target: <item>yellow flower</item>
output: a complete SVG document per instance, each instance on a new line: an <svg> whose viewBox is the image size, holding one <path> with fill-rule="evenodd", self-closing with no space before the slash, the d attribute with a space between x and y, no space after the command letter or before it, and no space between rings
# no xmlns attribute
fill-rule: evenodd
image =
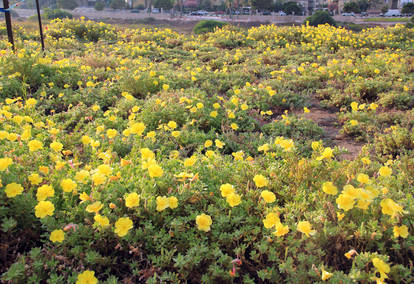
<svg viewBox="0 0 414 284"><path fill-rule="evenodd" d="M52 216L55 209L55 208L52 202L48 201L40 201L35 207L35 216L39 218L43 218L47 216Z"/></svg>
<svg viewBox="0 0 414 284"><path fill-rule="evenodd" d="M167 125L169 128L173 129L177 128L177 125L175 121L169 121Z"/></svg>
<svg viewBox="0 0 414 284"><path fill-rule="evenodd" d="M32 173L34 174L31 174L28 178L31 184L34 185L39 185L42 181L43 180L42 177L38 176L40 175L36 173Z"/></svg>
<svg viewBox="0 0 414 284"><path fill-rule="evenodd" d="M356 250L352 249L351 250L344 254L347 259L351 259L355 254L358 254Z"/></svg>
<svg viewBox="0 0 414 284"><path fill-rule="evenodd" d="M227 183L222 185L221 184L220 189L222 197L226 197L234 193L235 191L234 187L233 186L233 185Z"/></svg>
<svg viewBox="0 0 414 284"><path fill-rule="evenodd" d="M103 228L109 226L109 219L105 216L99 215L101 214L96 214L94 217L95 222L94 224L95 226L99 226Z"/></svg>
<svg viewBox="0 0 414 284"><path fill-rule="evenodd" d="M371 182L371 181L368 175L360 173L359 175L358 173L357 180L357 181L363 184L370 184Z"/></svg>
<svg viewBox="0 0 414 284"><path fill-rule="evenodd" d="M396 203L391 199L388 198L381 201L380 204L382 208L382 213L385 214L389 215L393 217L401 213L404 213L403 210L402 206L401 206Z"/></svg>
<svg viewBox="0 0 414 284"><path fill-rule="evenodd" d="M22 194L23 190L23 187L19 184L15 183L11 183L7 185L5 189L6 196L9 198L12 198L18 195Z"/></svg>
<svg viewBox="0 0 414 284"><path fill-rule="evenodd" d="M325 281L332 277L333 273L328 273L330 272L323 270L325 269L322 269L322 273L321 278L324 282Z"/></svg>
<svg viewBox="0 0 414 284"><path fill-rule="evenodd" d="M390 272L390 266L386 263L380 259L376 257L372 259L372 261L374 266L380 274L380 279L388 278L386 274Z"/></svg>
<svg viewBox="0 0 414 284"><path fill-rule="evenodd" d="M164 210L169 207L169 198L168 198L164 196L158 196L156 199L156 203L157 205L156 209L159 213L160 212Z"/></svg>
<svg viewBox="0 0 414 284"><path fill-rule="evenodd" d="M358 111L358 103L356 102L352 102L351 105L352 110L354 111Z"/></svg>
<svg viewBox="0 0 414 284"><path fill-rule="evenodd" d="M210 216L203 213L203 214L197 216L196 219L196 223L198 227L199 230L206 232L210 231L210 228L212 224L212 220Z"/></svg>
<svg viewBox="0 0 414 284"><path fill-rule="evenodd" d="M184 160L184 165L185 167L189 167L193 166L196 162L197 160L196 156L193 156Z"/></svg>
<svg viewBox="0 0 414 284"><path fill-rule="evenodd" d="M83 135L85 136L82 136L81 140L84 145L86 145L90 143L91 143L91 138L89 136Z"/></svg>
<svg viewBox="0 0 414 284"><path fill-rule="evenodd" d="M351 120L349 121L351 126L355 126L359 124L357 120Z"/></svg>
<svg viewBox="0 0 414 284"><path fill-rule="evenodd" d="M117 220L115 224L115 232L119 237L123 237L127 234L129 230L133 228L133 223L129 217L122 217Z"/></svg>
<svg viewBox="0 0 414 284"><path fill-rule="evenodd" d="M311 111L306 107L304 107L304 113L308 113Z"/></svg>
<svg viewBox="0 0 414 284"><path fill-rule="evenodd" d="M1 158L0 161L0 171L5 171L12 163L13 165L13 163L12 159L7 157L8 158Z"/></svg>
<svg viewBox="0 0 414 284"><path fill-rule="evenodd" d="M118 133L117 130L113 129L108 129L106 133L109 139L112 139L117 136Z"/></svg>
<svg viewBox="0 0 414 284"><path fill-rule="evenodd" d="M355 200L351 195L342 193L337 197L336 202L338 204L338 208L342 209L345 211L347 211L353 208L355 201Z"/></svg>
<svg viewBox="0 0 414 284"><path fill-rule="evenodd" d="M265 190L261 192L261 196L267 204L268 203L273 203L276 199L276 197L274 193L267 190Z"/></svg>
<svg viewBox="0 0 414 284"><path fill-rule="evenodd" d="M213 142L210 140L206 140L204 144L204 147L207 148L212 146Z"/></svg>
<svg viewBox="0 0 414 284"><path fill-rule="evenodd" d="M283 225L283 224L279 222L280 223L277 223L275 227L276 231L272 233L277 237L280 237L285 235L289 232L289 228L288 225Z"/></svg>
<svg viewBox="0 0 414 284"><path fill-rule="evenodd" d="M53 141L50 145L50 148L54 150L56 152L60 152L63 148L63 144L59 142L54 141L54 143Z"/></svg>
<svg viewBox="0 0 414 284"><path fill-rule="evenodd" d="M174 209L178 207L178 199L174 196L172 196L168 198L169 206L172 209Z"/></svg>
<svg viewBox="0 0 414 284"><path fill-rule="evenodd" d="M58 230L56 230L52 231L49 238L53 243L58 242L60 243L63 242L64 238L64 231L60 229Z"/></svg>
<svg viewBox="0 0 414 284"><path fill-rule="evenodd" d="M28 98L30 99L26 100L26 106L28 107L32 107L36 105L37 101L37 100L33 98Z"/></svg>
<svg viewBox="0 0 414 284"><path fill-rule="evenodd" d="M405 225L401 225L403 226L394 226L393 231L395 239L401 236L403 238L407 238L409 233L408 232L408 227Z"/></svg>
<svg viewBox="0 0 414 284"><path fill-rule="evenodd" d="M38 188L36 196L38 201L43 201L49 197L53 197L55 192L54 191L53 187L49 185L42 185L42 186Z"/></svg>
<svg viewBox="0 0 414 284"><path fill-rule="evenodd" d="M32 152L40 150L43 148L43 143L41 141L37 140L31 140L28 144L29 150Z"/></svg>
<svg viewBox="0 0 414 284"><path fill-rule="evenodd" d="M335 195L336 195L338 191L336 186L331 182L326 182L322 184L322 189L326 194Z"/></svg>
<svg viewBox="0 0 414 284"><path fill-rule="evenodd" d="M392 169L391 169L388 167L386 166L384 166L380 168L379 172L380 176L387 177L391 175L392 173Z"/></svg>
<svg viewBox="0 0 414 284"><path fill-rule="evenodd" d="M85 183L86 183L86 179L89 178L90 175L88 171L86 170L81 170L75 174L75 178L78 182Z"/></svg>
<svg viewBox="0 0 414 284"><path fill-rule="evenodd" d="M181 132L179 131L173 131L172 130L171 135L175 138L179 137Z"/></svg>
<svg viewBox="0 0 414 284"><path fill-rule="evenodd" d="M256 187L260 188L263 187L267 186L269 182L268 182L267 178L262 175L258 174L260 175L255 175L253 179L255 183Z"/></svg>
<svg viewBox="0 0 414 284"><path fill-rule="evenodd" d="M238 126L236 123L231 123L231 125L230 125L233 130L238 130L239 127Z"/></svg>
<svg viewBox="0 0 414 284"><path fill-rule="evenodd" d="M333 150L329 147L328 147L323 150L325 151L323 151L321 156L317 157L317 160L329 159L333 157Z"/></svg>
<svg viewBox="0 0 414 284"><path fill-rule="evenodd" d="M106 176L110 176L112 173L112 169L109 165L103 164L99 166L98 165L97 171L98 169L98 172Z"/></svg>
<svg viewBox="0 0 414 284"><path fill-rule="evenodd" d="M169 89L169 85L167 84L163 84L162 86L163 90L167 91Z"/></svg>
<svg viewBox="0 0 414 284"><path fill-rule="evenodd" d="M311 224L307 221L300 221L297 226L297 230L302 233L304 233L308 238L310 234L311 235L315 234L317 232L314 230L312 230Z"/></svg>
<svg viewBox="0 0 414 284"><path fill-rule="evenodd" d="M105 183L106 179L106 176L103 174L99 172L97 172L92 175L92 180L94 185L97 186L102 184Z"/></svg>
<svg viewBox="0 0 414 284"><path fill-rule="evenodd" d="M278 214L273 212L272 212L268 214L267 214L264 220L263 219L263 223L265 227L265 228L269 229L275 226L280 223L280 219Z"/></svg>
<svg viewBox="0 0 414 284"><path fill-rule="evenodd" d="M234 207L240 204L241 202L241 196L235 193L233 193L229 195L226 198L226 202L232 207Z"/></svg>
<svg viewBox="0 0 414 284"><path fill-rule="evenodd" d="M90 213L93 213L98 214L99 211L103 208L103 204L99 201L97 201L87 206L85 210Z"/></svg>
<svg viewBox="0 0 414 284"><path fill-rule="evenodd" d="M361 158L362 163L366 165L369 165L371 162L369 158L365 157Z"/></svg>
<svg viewBox="0 0 414 284"><path fill-rule="evenodd" d="M71 179L67 178L69 179L63 179L60 184L64 192L71 192L77 188L77 184Z"/></svg>
<svg viewBox="0 0 414 284"><path fill-rule="evenodd" d="M155 156L154 152L147 148L143 148L140 150L141 154L141 158L144 160L154 159L155 157Z"/></svg>
<svg viewBox="0 0 414 284"><path fill-rule="evenodd" d="M138 123L134 123L131 127L131 134L135 134L141 136L144 131L145 131L146 127L144 123L140 122Z"/></svg>
<svg viewBox="0 0 414 284"><path fill-rule="evenodd" d="M79 197L81 199L81 203L87 201L91 199L89 195L85 192L84 192L80 194Z"/></svg>
<svg viewBox="0 0 414 284"><path fill-rule="evenodd" d="M82 273L78 275L77 279L76 284L97 284L98 282L97 278L94 275L95 273L96 272L87 270Z"/></svg>
<svg viewBox="0 0 414 284"><path fill-rule="evenodd" d="M221 140L216 139L215 142L216 147L220 149L223 148L223 146L226 144L220 141Z"/></svg>
<svg viewBox="0 0 414 284"><path fill-rule="evenodd" d="M45 166L41 166L40 165L39 170L42 174L47 175L49 172L49 168Z"/></svg>
<svg viewBox="0 0 414 284"><path fill-rule="evenodd" d="M163 169L159 166L157 164L153 164L148 167L148 171L151 178L157 177L161 177L163 174Z"/></svg>
<svg viewBox="0 0 414 284"><path fill-rule="evenodd" d="M125 206L129 208L137 207L139 204L140 200L140 196L135 192L128 194L125 197Z"/></svg>

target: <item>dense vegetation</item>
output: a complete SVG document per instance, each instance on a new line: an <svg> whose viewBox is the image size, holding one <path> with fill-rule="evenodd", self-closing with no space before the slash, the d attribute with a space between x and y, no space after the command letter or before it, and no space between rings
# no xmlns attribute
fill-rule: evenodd
<svg viewBox="0 0 414 284"><path fill-rule="evenodd" d="M263 26L245 30L229 26L202 35L185 35L166 29L129 29L98 23L66 19L53 22L47 27L46 52L42 53L35 33L18 28L17 53L11 52L2 26L0 46L0 231L2 280L14 283L94 283L97 279L103 283L174 283L187 281L193 283L315 283L327 280L333 283L413 283L413 275L414 101L414 30L401 26L367 29L358 33L326 25L289 27ZM364 142L361 152L347 153L322 124L318 125L316 108L323 110L337 118L342 138Z"/></svg>

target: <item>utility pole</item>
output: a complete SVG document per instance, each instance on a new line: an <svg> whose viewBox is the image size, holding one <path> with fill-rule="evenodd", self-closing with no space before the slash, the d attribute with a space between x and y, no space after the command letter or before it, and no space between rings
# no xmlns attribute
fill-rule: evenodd
<svg viewBox="0 0 414 284"><path fill-rule="evenodd" d="M39 0L36 0L36 5L38 17L39 27L39 29L41 41L42 50L44 51L45 47L44 40L42 24L40 10Z"/></svg>
<svg viewBox="0 0 414 284"><path fill-rule="evenodd" d="M5 11L5 18L7 30L9 42L11 43L13 51L15 48L13 36L11 21L11 18L10 11ZM7 0L3 0L3 6L5 10L9 9L9 1Z"/></svg>

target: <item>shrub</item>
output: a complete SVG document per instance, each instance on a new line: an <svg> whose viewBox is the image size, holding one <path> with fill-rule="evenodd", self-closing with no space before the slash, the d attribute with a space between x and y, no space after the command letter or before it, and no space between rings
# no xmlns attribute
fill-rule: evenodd
<svg viewBox="0 0 414 284"><path fill-rule="evenodd" d="M72 10L76 8L77 7L78 7L77 1L75 0L58 0L58 7L60 8Z"/></svg>
<svg viewBox="0 0 414 284"><path fill-rule="evenodd" d="M62 19L66 18L71 19L73 18L72 14L66 11L58 9L53 9L45 8L44 10L44 14L43 16L47 19L51 20L56 19Z"/></svg>
<svg viewBox="0 0 414 284"><path fill-rule="evenodd" d="M295 2L286 2L288 3L284 3L282 7L282 11L289 15L293 14L296 15L301 15L303 10L302 6L301 6Z"/></svg>
<svg viewBox="0 0 414 284"><path fill-rule="evenodd" d="M213 32L216 28L221 28L228 23L214 20L203 20L201 21L200 21L194 26L193 31L196 34L200 34L209 32Z"/></svg>
<svg viewBox="0 0 414 284"><path fill-rule="evenodd" d="M414 12L414 3L405 3L401 11L402 14L413 14Z"/></svg>
<svg viewBox="0 0 414 284"><path fill-rule="evenodd" d="M305 22L309 22L309 25L314 26L316 26L324 24L328 24L334 26L336 26L336 22L333 18L328 12L324 11L317 11L314 14L306 18Z"/></svg>
<svg viewBox="0 0 414 284"><path fill-rule="evenodd" d="M361 10L357 2L348 2L344 4L344 6L343 11L349 13L353 12L354 13L360 13L361 11Z"/></svg>
<svg viewBox="0 0 414 284"><path fill-rule="evenodd" d="M105 7L105 4L103 2L99 1L97 1L94 6L94 9L98 11L102 11Z"/></svg>

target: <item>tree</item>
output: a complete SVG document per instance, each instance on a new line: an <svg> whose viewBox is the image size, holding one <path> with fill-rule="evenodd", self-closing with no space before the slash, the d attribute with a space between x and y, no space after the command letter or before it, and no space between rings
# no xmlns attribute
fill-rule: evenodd
<svg viewBox="0 0 414 284"><path fill-rule="evenodd" d="M65 9L73 10L74 9L79 6L75 0L58 0L57 3L58 8Z"/></svg>
<svg viewBox="0 0 414 284"><path fill-rule="evenodd" d="M125 6L125 1L123 0L111 0L110 5L111 8L114 9L123 9Z"/></svg>
<svg viewBox="0 0 414 284"><path fill-rule="evenodd" d="M358 3L354 2L348 2L344 4L344 6L343 11L347 13L352 13L350 12L356 13L360 13L361 11L359 6Z"/></svg>
<svg viewBox="0 0 414 284"><path fill-rule="evenodd" d="M252 0L251 3L253 7L259 10L270 10L272 8L273 2L274 1L268 0Z"/></svg>
<svg viewBox="0 0 414 284"><path fill-rule="evenodd" d="M282 10L283 6L283 2L281 1L275 1L273 5L273 10L276 12L278 12Z"/></svg>
<svg viewBox="0 0 414 284"><path fill-rule="evenodd" d="M284 3L282 7L282 11L286 13L288 15L294 14L295 15L301 15L302 13L302 7L300 6L295 2L286 2L288 3Z"/></svg>
<svg viewBox="0 0 414 284"><path fill-rule="evenodd" d="M157 8L161 8L166 10L170 10L173 6L173 4L172 0L155 0L154 3L154 7Z"/></svg>
<svg viewBox="0 0 414 284"><path fill-rule="evenodd" d="M361 12L365 12L370 8L371 4L368 0L358 0L357 4L358 4L359 7Z"/></svg>
<svg viewBox="0 0 414 284"><path fill-rule="evenodd" d="M401 11L402 14L413 14L414 12L414 3L406 3L403 7Z"/></svg>

